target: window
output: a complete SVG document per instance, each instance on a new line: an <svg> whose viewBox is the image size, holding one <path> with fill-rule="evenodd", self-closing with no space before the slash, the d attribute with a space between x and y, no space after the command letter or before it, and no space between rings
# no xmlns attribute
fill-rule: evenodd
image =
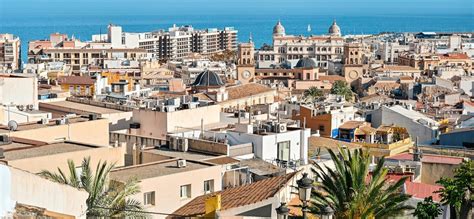
<svg viewBox="0 0 474 219"><path fill-rule="evenodd" d="M321 125L320 124L319 129L322 133L323 132L325 131L325 126Z"/></svg>
<svg viewBox="0 0 474 219"><path fill-rule="evenodd" d="M204 181L204 193L206 194L214 192L214 180L208 180Z"/></svg>
<svg viewBox="0 0 474 219"><path fill-rule="evenodd" d="M191 198L191 185L189 184L185 185L182 185L180 188L180 197L183 199L187 198Z"/></svg>
<svg viewBox="0 0 474 219"><path fill-rule="evenodd" d="M148 205L155 205L155 193L153 190L152 192L148 192L144 193L144 200L143 202L145 206Z"/></svg>
<svg viewBox="0 0 474 219"><path fill-rule="evenodd" d="M281 142L277 144L277 159L285 161L289 161L290 159L290 141L284 141L286 142Z"/></svg>

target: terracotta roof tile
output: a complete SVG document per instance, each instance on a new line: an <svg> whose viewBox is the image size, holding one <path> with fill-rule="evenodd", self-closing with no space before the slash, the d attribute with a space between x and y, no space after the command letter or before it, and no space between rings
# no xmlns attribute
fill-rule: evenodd
<svg viewBox="0 0 474 219"><path fill-rule="evenodd" d="M95 81L92 77L86 76L63 76L58 78L58 83L61 84L66 84L83 85L92 85L96 82Z"/></svg>
<svg viewBox="0 0 474 219"><path fill-rule="evenodd" d="M423 199L427 197L432 196L434 201L440 202L441 198L439 194L440 193L434 193L437 191L441 189L442 188L441 186L426 184L425 183L411 182L407 181L406 183L405 181L405 193L411 195L415 198Z"/></svg>
<svg viewBox="0 0 474 219"><path fill-rule="evenodd" d="M191 201L174 212L173 215L192 216L201 215L205 213L205 200L209 197L219 194L221 195L221 210L225 210L243 206L263 201L274 196L277 192L287 184L289 180L294 177L295 173L291 173L285 175L269 178L249 184L212 193L207 195L203 195L195 198Z"/></svg>
<svg viewBox="0 0 474 219"><path fill-rule="evenodd" d="M274 90L264 85L254 83L250 83L252 84L249 84L234 86L226 88L228 92L228 100L241 99L239 98L247 97L258 94L268 92L274 91Z"/></svg>

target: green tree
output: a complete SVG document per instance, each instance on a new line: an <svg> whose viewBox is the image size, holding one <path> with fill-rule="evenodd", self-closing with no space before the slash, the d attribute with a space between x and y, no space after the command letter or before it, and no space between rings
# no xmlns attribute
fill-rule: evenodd
<svg viewBox="0 0 474 219"><path fill-rule="evenodd" d="M386 176L389 170L384 167L384 158L380 159L371 174L369 174L369 167L371 160L367 151L359 149L352 152L347 149L339 149L339 154L336 155L331 149L329 153L335 166L334 170L319 164L314 164L313 172L321 182L315 181L315 188L312 192L311 204L313 213L317 213L326 206L331 207L335 212L335 218L342 219L369 218L385 218L389 216L401 214L405 210L412 209L412 207L405 205L405 201L409 199L409 195L401 193L402 187L407 178L405 177L392 184L386 181Z"/></svg>
<svg viewBox="0 0 474 219"><path fill-rule="evenodd" d="M306 101L308 101L313 102L318 100L324 96L324 94L322 90L316 87L313 86L306 90L305 89L303 96Z"/></svg>
<svg viewBox="0 0 474 219"><path fill-rule="evenodd" d="M345 81L336 81L333 85L331 89L330 93L333 94L344 96L347 101L351 100L353 95L353 93L351 89Z"/></svg>
<svg viewBox="0 0 474 219"><path fill-rule="evenodd" d="M444 187L437 192L440 193L442 199L441 202L450 206L451 210L451 218L472 218L472 209L471 204L474 200L473 196L474 180L474 161L470 160L468 161L464 161L459 167L455 169L454 174L454 178L442 178L436 182Z"/></svg>
<svg viewBox="0 0 474 219"><path fill-rule="evenodd" d="M80 173L76 170L76 165L72 160L68 160L68 168L67 173L59 168L57 173L50 172L45 170L40 172L39 175L52 181L63 184L69 185L76 188L85 190L89 195L86 201L87 206L87 210L86 214L88 218L91 217L143 217L148 215L141 212L143 208L140 202L136 200L128 198L130 196L140 192L139 187L136 180L131 180L123 184L113 181L109 182L108 176L114 164L107 165L107 162L99 162L93 174L90 165L90 157L83 159L81 166Z"/></svg>
<svg viewBox="0 0 474 219"><path fill-rule="evenodd" d="M413 214L415 216L419 219L433 219L440 215L442 212L442 210L439 203L433 202L432 196L430 196L425 198L423 202L418 202L417 206Z"/></svg>

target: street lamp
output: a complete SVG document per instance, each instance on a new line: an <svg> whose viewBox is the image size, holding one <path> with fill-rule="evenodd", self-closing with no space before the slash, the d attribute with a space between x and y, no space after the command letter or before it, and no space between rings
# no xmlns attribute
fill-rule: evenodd
<svg viewBox="0 0 474 219"><path fill-rule="evenodd" d="M288 217L289 212L289 208L287 206L285 202L282 202L280 206L279 207L275 209L277 213L277 218L280 219L287 219Z"/></svg>
<svg viewBox="0 0 474 219"><path fill-rule="evenodd" d="M334 211L331 207L327 206L325 208L324 207L320 213L320 218L323 219L332 219L332 214L333 216Z"/></svg>
<svg viewBox="0 0 474 219"><path fill-rule="evenodd" d="M303 173L303 175L301 179L297 180L298 191L299 193L299 197L303 204L302 208L303 218L305 219L307 218L308 204L309 201L311 197L311 192L313 181L312 179L308 178L308 174L307 173Z"/></svg>

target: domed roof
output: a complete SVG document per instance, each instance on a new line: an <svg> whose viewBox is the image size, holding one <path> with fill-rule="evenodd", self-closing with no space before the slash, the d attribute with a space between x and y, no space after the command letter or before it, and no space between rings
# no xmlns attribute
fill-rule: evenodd
<svg viewBox="0 0 474 219"><path fill-rule="evenodd" d="M314 60L310 58L306 57L301 59L297 62L297 63L295 67L296 68L317 68L317 66Z"/></svg>
<svg viewBox="0 0 474 219"><path fill-rule="evenodd" d="M284 36L285 34L285 29L283 25L281 24L280 19L275 26L273 28L273 35L280 36Z"/></svg>
<svg viewBox="0 0 474 219"><path fill-rule="evenodd" d="M225 84L221 79L218 74L208 70L206 70L202 72L196 77L196 79L192 85L193 86L224 86Z"/></svg>
<svg viewBox="0 0 474 219"><path fill-rule="evenodd" d="M341 36L341 31L339 26L337 25L336 20L334 20L328 31L330 35L337 36Z"/></svg>

